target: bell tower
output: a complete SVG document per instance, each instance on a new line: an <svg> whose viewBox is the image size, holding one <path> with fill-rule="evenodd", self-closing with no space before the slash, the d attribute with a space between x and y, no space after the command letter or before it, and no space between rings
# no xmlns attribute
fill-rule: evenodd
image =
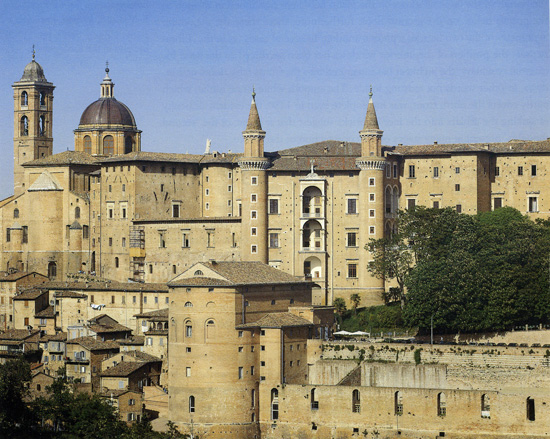
<svg viewBox="0 0 550 439"><path fill-rule="evenodd" d="M35 60L35 53L33 48L32 61L25 67L22 78L13 84L14 94L14 194L18 195L25 191L24 173L22 165L27 162L52 155L53 151L53 134L52 130L53 114L53 95L54 85L46 80L43 69Z"/></svg>

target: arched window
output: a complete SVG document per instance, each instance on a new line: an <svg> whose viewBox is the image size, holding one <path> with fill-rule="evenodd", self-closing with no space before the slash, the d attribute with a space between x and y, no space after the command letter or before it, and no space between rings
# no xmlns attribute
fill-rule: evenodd
<svg viewBox="0 0 550 439"><path fill-rule="evenodd" d="M319 406L319 403L317 399L316 398L316 388L312 388L310 394L311 400L310 398L311 404L311 410L318 410Z"/></svg>
<svg viewBox="0 0 550 439"><path fill-rule="evenodd" d="M490 418L490 399L488 395L484 394L481 397L481 417L484 418Z"/></svg>
<svg viewBox="0 0 550 439"><path fill-rule="evenodd" d="M46 104L46 96L45 92L42 92L41 90L39 100L40 100L40 104L41 106L45 106Z"/></svg>
<svg viewBox="0 0 550 439"><path fill-rule="evenodd" d="M302 236L302 245L304 249L311 248L317 250L323 250L322 228L321 224L316 220L309 220L303 225Z"/></svg>
<svg viewBox="0 0 550 439"><path fill-rule="evenodd" d="M117 257L115 257L115 268L119 268L119 258Z"/></svg>
<svg viewBox="0 0 550 439"><path fill-rule="evenodd" d="M48 263L48 276L50 279L54 279L57 275L57 269L56 262L52 262L54 261Z"/></svg>
<svg viewBox="0 0 550 439"><path fill-rule="evenodd" d="M392 196L392 213L396 214L399 210L399 190L397 186L395 186L393 187Z"/></svg>
<svg viewBox="0 0 550 439"><path fill-rule="evenodd" d="M188 301L186 303L185 301L184 307L193 307L193 306L192 302Z"/></svg>
<svg viewBox="0 0 550 439"><path fill-rule="evenodd" d="M278 394L278 390L274 387L271 391L271 420L278 420L279 407Z"/></svg>
<svg viewBox="0 0 550 439"><path fill-rule="evenodd" d="M185 337L189 338L192 337L192 323L190 320L186 320L184 325L185 327Z"/></svg>
<svg viewBox="0 0 550 439"><path fill-rule="evenodd" d="M203 272L201 270L197 270L194 272L194 276L202 276L203 274Z"/></svg>
<svg viewBox="0 0 550 439"><path fill-rule="evenodd" d="M20 135L23 136L28 136L28 120L27 116L23 116L21 119L20 126Z"/></svg>
<svg viewBox="0 0 550 439"><path fill-rule="evenodd" d="M527 419L529 421L535 421L535 401L532 397L528 397L526 401Z"/></svg>
<svg viewBox="0 0 550 439"><path fill-rule="evenodd" d="M390 187L388 185L385 190L385 212L386 214L390 214L392 211L391 202L392 204L392 191Z"/></svg>
<svg viewBox="0 0 550 439"><path fill-rule="evenodd" d="M395 392L394 402L395 408L395 415L399 416L403 415L403 397L401 391L396 391L398 392Z"/></svg>
<svg viewBox="0 0 550 439"><path fill-rule="evenodd" d="M80 207L77 206L75 209L75 219L79 219L80 217Z"/></svg>
<svg viewBox="0 0 550 439"><path fill-rule="evenodd" d="M437 395L437 398L438 416L442 417L446 416L446 398L445 393L442 392Z"/></svg>
<svg viewBox="0 0 550 439"><path fill-rule="evenodd" d="M28 93L25 91L24 90L21 94L21 106L28 106Z"/></svg>
<svg viewBox="0 0 550 439"><path fill-rule="evenodd" d="M190 397L189 395L189 412L191 413L195 413L195 398L192 394Z"/></svg>
<svg viewBox="0 0 550 439"><path fill-rule="evenodd" d="M206 321L206 338L207 340L211 339L215 337L215 324L214 320L210 319Z"/></svg>
<svg viewBox="0 0 550 439"><path fill-rule="evenodd" d="M355 413L360 413L360 394L359 390L355 389L352 393L352 411Z"/></svg>
<svg viewBox="0 0 550 439"><path fill-rule="evenodd" d="M13 217L15 218L19 218L19 209L17 208L15 208L13 212Z"/></svg>
<svg viewBox="0 0 550 439"><path fill-rule="evenodd" d="M45 128L45 116L43 115L42 114L39 118L39 136L45 136L46 131Z"/></svg>
<svg viewBox="0 0 550 439"><path fill-rule="evenodd" d="M112 136L108 135L103 138L103 154L106 155L113 155L114 153L114 140Z"/></svg>
<svg viewBox="0 0 550 439"><path fill-rule="evenodd" d="M302 211L304 217L322 217L322 193L320 189L316 187L310 186L303 191L302 198Z"/></svg>
<svg viewBox="0 0 550 439"><path fill-rule="evenodd" d="M83 140L83 150L85 153L92 154L92 146L91 137L89 136L85 136Z"/></svg>
<svg viewBox="0 0 550 439"><path fill-rule="evenodd" d="M129 136L128 135L125 139L125 144L124 153L127 154L132 152L133 150L133 141L131 137Z"/></svg>

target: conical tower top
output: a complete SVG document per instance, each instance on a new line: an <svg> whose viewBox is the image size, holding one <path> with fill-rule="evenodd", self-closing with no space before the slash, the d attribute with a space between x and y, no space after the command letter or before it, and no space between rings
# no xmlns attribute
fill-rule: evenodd
<svg viewBox="0 0 550 439"><path fill-rule="evenodd" d="M372 91L372 87L371 85L369 95L369 101L365 120L363 130L379 130L378 122L372 98L373 94Z"/></svg>
<svg viewBox="0 0 550 439"><path fill-rule="evenodd" d="M255 97L256 95L255 90L253 87L252 97L252 101L248 120L246 128L246 131L262 131L261 123L260 120L257 108L255 101Z"/></svg>

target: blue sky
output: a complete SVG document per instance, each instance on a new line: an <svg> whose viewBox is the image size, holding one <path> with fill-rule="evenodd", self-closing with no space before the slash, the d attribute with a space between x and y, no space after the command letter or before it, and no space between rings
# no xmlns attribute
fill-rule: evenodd
<svg viewBox="0 0 550 439"><path fill-rule="evenodd" d="M385 145L431 143L508 141L513 138L542 140L550 136L549 13L547 0L345 1L78 1L0 1L0 14L4 17L0 38L0 147L7 158L0 163L0 199L12 193L13 109L12 83L19 80L36 44L36 60L43 66L47 79L54 83L54 153L74 148L73 132L85 107L99 97L99 85L104 75L105 60L109 61L116 97L130 107L142 132L142 150L152 151L203 153L206 139L211 138L214 151L243 150L242 131L246 126L252 85L256 87L258 106L263 127L267 132L265 150L276 150L328 139L358 141L367 106L369 85L373 84L375 105Z"/></svg>

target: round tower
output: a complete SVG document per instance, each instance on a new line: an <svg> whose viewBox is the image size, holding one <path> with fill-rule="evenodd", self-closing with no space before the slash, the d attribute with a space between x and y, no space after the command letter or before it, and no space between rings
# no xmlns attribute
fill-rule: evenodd
<svg viewBox="0 0 550 439"><path fill-rule="evenodd" d="M88 106L82 114L78 128L74 130L75 138L75 151L79 151L94 155L108 156L125 154L141 150L141 131L137 129L136 123L133 115L129 108L121 102L114 98L113 92L114 84L109 76L109 68L105 67L106 74L101 84L100 98Z"/></svg>
<svg viewBox="0 0 550 439"><path fill-rule="evenodd" d="M32 61L25 67L22 78L13 84L14 94L14 194L17 195L25 191L24 173L22 165L27 162L52 155L53 149L53 133L52 129L53 113L53 95L54 85L46 80L43 69L40 64L35 61L35 53L33 48Z"/></svg>
<svg viewBox="0 0 550 439"><path fill-rule="evenodd" d="M242 227L241 234L241 260L246 261L260 261L264 263L268 263L267 222L267 169L270 165L269 160L264 157L264 140L266 132L262 130L261 124L255 100L255 92L253 91L250 111L246 129L243 133L244 141L244 156L238 161L241 172L241 223Z"/></svg>
<svg viewBox="0 0 550 439"><path fill-rule="evenodd" d="M360 226L359 236L362 247L371 239L379 239L384 237L384 177L387 164L382 152L381 140L383 132L379 127L372 98L373 92L371 87L368 106L363 130L359 132L361 140L361 157L356 159L356 165L360 168L359 179L359 187L360 191L358 203ZM361 251L360 254L358 271L360 284L366 295L361 303L369 304L371 300L378 303L380 299L379 295L384 291L384 281L371 276L367 270L368 263L372 258L368 251Z"/></svg>

